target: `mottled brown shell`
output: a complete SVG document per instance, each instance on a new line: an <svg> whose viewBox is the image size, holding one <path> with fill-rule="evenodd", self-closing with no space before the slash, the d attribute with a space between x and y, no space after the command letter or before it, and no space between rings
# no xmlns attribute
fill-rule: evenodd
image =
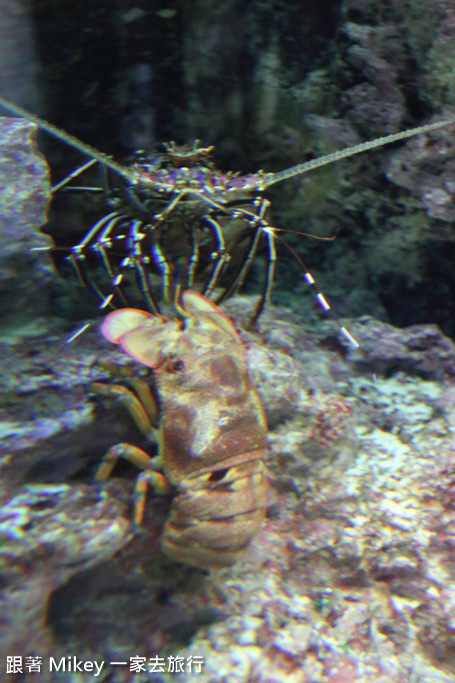
<svg viewBox="0 0 455 683"><path fill-rule="evenodd" d="M236 561L255 535L264 517L267 504L268 479L263 461L267 454L267 424L261 400L249 376L245 350L232 323L216 305L195 292L185 292L183 313L187 316L184 324L130 309L131 325L127 319L127 310L109 315L102 332L121 345L130 356L154 368L161 409L159 442L166 478L178 489L162 537L162 547L169 556L185 563L207 568L228 566Z"/></svg>

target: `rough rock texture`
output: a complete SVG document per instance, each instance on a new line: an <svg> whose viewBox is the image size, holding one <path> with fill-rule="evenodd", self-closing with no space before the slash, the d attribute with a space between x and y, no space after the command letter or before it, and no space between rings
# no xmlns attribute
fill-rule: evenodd
<svg viewBox="0 0 455 683"><path fill-rule="evenodd" d="M88 395L91 382L106 379L108 371L100 366L101 352L98 330L89 331L84 335L84 345L66 343L69 333L62 337L52 336L16 341L12 344L0 342L3 363L0 372L0 500L4 500L24 482L36 482L57 483L65 481L87 467L94 452L102 451L108 434L120 440L128 436L128 424L123 427L97 419L98 413L96 404ZM74 433L79 433L78 440L74 440Z"/></svg>
<svg viewBox="0 0 455 683"><path fill-rule="evenodd" d="M408 141L405 146L391 155L387 170L387 177L398 185L408 189L414 197L418 197L430 217L447 222L453 222L455 215L453 200L455 189L455 167L453 133L453 129L449 128L445 131L425 136L420 136L416 139ZM446 113L453 118L453 109Z"/></svg>
<svg viewBox="0 0 455 683"><path fill-rule="evenodd" d="M311 409L301 401L293 418L271 432L271 466L279 496L269 521L242 564L223 581L223 589L233 611L227 620L201 631L185 652L203 654L208 664L201 680L244 681L327 681L337 683L360 681L455 681L453 620L455 599L451 585L453 572L453 460L455 448L453 429L453 393L445 380L445 351L422 380L419 365L411 369L402 349L427 337L428 330L415 328L401 331L387 327L376 338L376 356L395 357L395 366L387 365L387 375L357 375L351 366L346 377L336 381L344 364L337 355L320 349L308 354L330 368L324 414L329 420L328 408L348 407L336 431L322 430L328 438L315 458ZM421 345L420 354L432 359L444 345L454 353L454 345L432 329L434 345ZM307 356L309 344L317 343L312 334L293 346L293 357ZM294 401L286 376L281 387L283 395ZM288 323L283 344L299 329ZM317 368L305 374L311 384L319 374ZM366 361L369 348L356 353ZM365 326L379 332L374 321ZM325 405L315 395L316 407ZM265 316L262 331L270 324ZM303 383L302 398L309 390Z"/></svg>
<svg viewBox="0 0 455 683"><path fill-rule="evenodd" d="M105 662L158 655L205 658L199 681L233 681L350 682L455 681L453 623L455 603L452 586L455 513L454 494L453 375L454 345L432 325L401 330L367 319L349 327L363 346L352 351L337 339L331 326L306 327L289 311L271 308L264 313L255 332L243 333L251 370L265 404L270 427L269 469L275 494L267 521L242 560L230 570L210 573L172 563L161 554L158 543L169 502L148 494L144 534L129 540L133 469L119 465L112 480L102 486L107 498L101 498L89 475L108 446L123 439L144 447L143 441L122 407L107 399L94 405L89 382L106 378L105 360L122 365L126 360L92 331L84 335L62 355L58 338L23 343L8 359L9 372L18 382L8 396L16 396L15 431L2 474L5 504L1 530L8 537L1 560L8 569L2 594L15 625L10 636L20 650L21 635L14 620L29 603L34 604L37 642L58 657L73 651ZM190 672L168 674L134 673L126 666L109 669L111 682L190 680ZM253 301L245 297L230 300L225 309L238 324L251 313ZM45 598L38 602L30 577L12 569L27 563L32 554L35 580ZM26 487L29 480L59 484ZM73 565L74 543L83 564ZM47 618L43 609L50 594Z"/></svg>
<svg viewBox="0 0 455 683"><path fill-rule="evenodd" d="M403 329L399 329L382 322L368 318L364 318L353 325L353 332L361 345L362 353L349 349L349 357L365 372L379 372L385 375L393 374L399 371L425 378L431 378L439 380L452 380L455 374L455 343L449 338L444 336L436 325L415 325Z"/></svg>
<svg viewBox="0 0 455 683"><path fill-rule="evenodd" d="M102 343L94 328L68 346L63 335L47 333L52 320L33 341L10 335L2 346L1 461L5 580L0 589L8 619L0 639L26 655L30 638L56 657L73 652L87 658L128 661L130 656L204 656L201 681L260 683L454 682L455 408L453 344L433 323L402 329L366 317L348 327L361 343L360 351L346 347L314 311L314 292L307 289L300 264L283 249L278 251L276 298L295 313L272 307L260 320L256 331L243 334L252 373L265 403L270 428L268 465L275 493L266 524L241 562L230 570L210 575L171 563L160 553L158 541L170 502L148 494L144 533L129 540L134 469L120 462L100 499L92 474L107 447L124 440L156 452L155 444L146 444L120 405L90 397L90 383L109 379L102 361L126 362ZM37 4L36 15L47 118L121 160L123 151L164 138L217 146L217 165L227 171L279 170L333 149L439 116L442 105L453 104L453 1L351 0L321 6L313 2L176 2L172 11L154 3L104 2L61 3L52 0ZM447 332L454 330L451 130L422 138L396 151L384 149L279 185L271 194L271 225L338 240L328 243L279 232L307 263L340 316L375 315L400 324L438 320ZM14 185L1 251L7 255L18 234L25 242L0 270L10 278L4 312L19 311L29 323L43 304L44 253L25 250L44 243L35 226L22 233L15 225L21 186ZM126 667L111 667L106 676L109 683L133 683L194 680L193 674L132 673ZM54 221L55 233L68 224L82 236L95 221L73 212ZM241 328L252 307L249 299L234 299L225 308ZM34 165L9 155L8 181ZM32 127L18 122L20 150ZM81 163L76 154L59 175L63 176ZM57 683L74 683L79 677L58 673ZM70 539L84 562L74 566ZM259 252L252 273L258 277L264 256ZM30 625L20 615L31 607ZM38 683L37 673L19 678ZM74 154L65 147L56 159ZM26 258L41 260L32 269Z"/></svg>
<svg viewBox="0 0 455 683"><path fill-rule="evenodd" d="M3 333L7 328L27 326L31 329L38 329L37 319L50 312L49 293L53 272L49 255L40 249L48 247L51 241L38 230L45 222L49 198L49 175L48 168L36 145L37 129L35 125L21 119L0 118L0 244L0 315Z"/></svg>
<svg viewBox="0 0 455 683"><path fill-rule="evenodd" d="M73 575L112 556L128 539L129 524L121 516L122 506L115 501L98 494L95 487L72 485L30 485L3 505L0 514L0 569L2 580L2 588L0 596L0 657L3 664L6 656L23 652L52 655L52 638L46 626L48 603L51 594Z"/></svg>

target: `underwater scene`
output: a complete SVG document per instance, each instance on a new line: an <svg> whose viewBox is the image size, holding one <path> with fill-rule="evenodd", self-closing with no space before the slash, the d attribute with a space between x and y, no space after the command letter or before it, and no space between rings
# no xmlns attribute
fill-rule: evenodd
<svg viewBox="0 0 455 683"><path fill-rule="evenodd" d="M455 683L455 0L250 0L97 0L0 0L0 683L402 683Z"/></svg>

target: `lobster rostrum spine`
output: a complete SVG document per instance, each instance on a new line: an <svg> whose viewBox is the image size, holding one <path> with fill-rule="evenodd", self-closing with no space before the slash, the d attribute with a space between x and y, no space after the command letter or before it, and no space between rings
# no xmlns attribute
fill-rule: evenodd
<svg viewBox="0 0 455 683"><path fill-rule="evenodd" d="M130 357L153 369L160 400L159 453L165 480L177 490L161 540L162 549L169 557L188 564L210 569L228 566L236 561L254 537L264 517L267 505L268 479L263 461L267 454L267 424L261 400L249 376L245 350L232 322L215 304L196 292L187 290L183 295L183 306L178 308L185 320L168 319L135 309L123 309L110 313L103 322L102 331L107 339L120 345ZM159 484L162 475L153 470L157 461L135 447L123 444L114 452L143 466L149 483L157 482L163 492L167 486ZM112 448L100 468L97 478L104 479L112 469ZM136 522L142 517L140 497L136 511ZM106 469L106 459L111 462Z"/></svg>

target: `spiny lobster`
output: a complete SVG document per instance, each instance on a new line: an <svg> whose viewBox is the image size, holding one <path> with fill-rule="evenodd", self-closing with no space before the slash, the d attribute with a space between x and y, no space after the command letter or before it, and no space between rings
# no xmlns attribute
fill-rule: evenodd
<svg viewBox="0 0 455 683"><path fill-rule="evenodd" d="M272 185L356 154L452 124L454 120L441 120L346 148L274 173L259 172L242 176L232 172L220 173L209 160L211 148L199 148L196 143L191 147L166 144L164 153L147 160L139 155L131 166L125 166L19 106L0 97L0 104L11 113L25 117L52 135L91 157L88 161L52 188L53 193L59 191L97 162L124 181L118 190L105 183L104 190L111 210L92 226L80 242L71 248L68 259L74 267L81 282L94 292L100 301L100 308L113 307L118 302L127 306L131 304L124 289L126 273L134 272L146 309L155 314L160 313L160 305L173 303L177 291L194 288L218 303L227 298L242 286L262 241L266 244L267 264L260 297L250 323L257 319L270 298L276 262L276 240L280 239L279 230L268 223L266 215L270 202L258 194ZM85 273L84 262L90 253L96 254L107 277L107 289ZM331 310L329 304L300 258L293 252L303 268L305 280L315 289L318 302L326 312ZM345 327L340 325L340 333L354 346L358 344Z"/></svg>
<svg viewBox="0 0 455 683"><path fill-rule="evenodd" d="M126 442L109 448L97 473L97 480L107 479L119 457L129 460L143 471L138 477L135 492L135 523L142 522L147 486L151 485L159 493L170 493L174 486L176 491L161 540L163 551L173 559L207 569L229 566L237 560L254 537L264 517L268 501L268 479L263 461L267 455L267 423L261 400L249 374L245 349L233 324L216 304L196 292L188 290L183 295L183 306L177 305L183 321L158 316L136 309L122 309L109 313L102 326L104 336L121 347L133 359L153 369L160 402L160 415L158 436L159 452L153 459L144 451ZM134 376L134 393L120 385L95 384L94 391L102 395L115 395L123 400L138 425L147 437L154 428L155 404L153 395L144 381Z"/></svg>

